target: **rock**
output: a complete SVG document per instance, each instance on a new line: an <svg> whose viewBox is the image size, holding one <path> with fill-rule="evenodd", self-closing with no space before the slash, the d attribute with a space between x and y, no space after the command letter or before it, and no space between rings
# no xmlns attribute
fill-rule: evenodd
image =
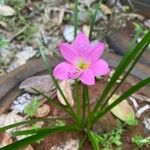
<svg viewBox="0 0 150 150"><path fill-rule="evenodd" d="M145 28L146 26L149 30L150 28L150 19L148 19L144 21Z"/></svg>
<svg viewBox="0 0 150 150"><path fill-rule="evenodd" d="M25 121L25 119L21 116L17 115L16 112L12 111L12 112L7 113L9 114L4 114L0 116L0 128L5 126L13 124L18 122ZM5 132L10 133L13 131L16 131L18 129L16 128L11 128L13 129L9 129Z"/></svg>
<svg viewBox="0 0 150 150"><path fill-rule="evenodd" d="M34 56L35 56L35 55L37 51L32 48L33 47L27 46L23 48L22 51L17 53L16 56L15 60L10 64L7 70L7 72L9 72L22 65L26 63L27 61L28 60Z"/></svg>
<svg viewBox="0 0 150 150"><path fill-rule="evenodd" d="M37 107L36 116L38 118L42 118L47 116L50 112L50 106L46 104L43 104L43 105L38 108Z"/></svg>
<svg viewBox="0 0 150 150"><path fill-rule="evenodd" d="M111 111L116 117L125 122L128 124L128 121L132 119L133 121L135 118L134 112L133 110L131 106L131 104L130 106L127 100L123 100L123 101L113 108L112 107ZM118 95L114 94L109 100L108 103L109 105L115 101L120 95Z"/></svg>
<svg viewBox="0 0 150 150"><path fill-rule="evenodd" d="M73 93L72 92L70 80L63 80L65 81L61 81L60 80L59 85L61 89L69 104L72 106L74 105ZM66 103L64 99L58 89L57 90L57 94L58 100L59 100L61 104L66 105Z"/></svg>
<svg viewBox="0 0 150 150"><path fill-rule="evenodd" d="M133 105L135 109L136 110L137 110L139 106L136 99L133 97L129 97L129 98Z"/></svg>
<svg viewBox="0 0 150 150"><path fill-rule="evenodd" d="M27 93L24 94L20 96L15 100L13 102L11 106L11 110L15 111L17 113L23 113L24 109L31 101L31 96Z"/></svg>
<svg viewBox="0 0 150 150"><path fill-rule="evenodd" d="M131 1L131 3L134 8L134 12L135 11L141 14L146 17L150 17L150 1L148 0L139 0L141 1L137 0L131 0L133 1L124 0L120 0L120 1L123 5L127 5L131 6L130 3Z"/></svg>
<svg viewBox="0 0 150 150"><path fill-rule="evenodd" d="M146 118L145 116L143 123L145 125L145 129L150 132L150 118Z"/></svg>
<svg viewBox="0 0 150 150"><path fill-rule="evenodd" d="M14 9L9 6L5 5L1 5L0 3L0 16L12 16L16 13Z"/></svg>
<svg viewBox="0 0 150 150"><path fill-rule="evenodd" d="M141 115L146 111L150 109L150 105L146 104L148 105L145 105L139 109L136 113L136 117L140 118Z"/></svg>
<svg viewBox="0 0 150 150"><path fill-rule="evenodd" d="M134 32L134 30L133 29L123 28L122 30L114 31L113 31L108 35L107 35L106 39L108 43L110 48L115 51L118 55L123 55L127 52L129 43L132 41L132 36ZM139 60L140 62L149 66L150 66L150 48L148 47L143 54Z"/></svg>
<svg viewBox="0 0 150 150"><path fill-rule="evenodd" d="M13 139L12 138L10 135L11 134L5 133L0 133L0 148L1 148L8 145L13 143Z"/></svg>
<svg viewBox="0 0 150 150"><path fill-rule="evenodd" d="M112 14L112 10L110 8L103 4L100 4L100 8L102 12L106 15L111 15Z"/></svg>
<svg viewBox="0 0 150 150"><path fill-rule="evenodd" d="M42 75L40 76L36 76L30 77L23 81L19 87L19 89L22 89L28 92L32 93L36 93L37 92L32 89L33 88L39 90L39 91L45 93L49 93L49 95L51 91L55 90L55 86L51 77L49 76L51 75ZM52 93L53 95L53 92Z"/></svg>
<svg viewBox="0 0 150 150"><path fill-rule="evenodd" d="M74 40L74 26L70 25L66 25L64 28L63 35L66 41L69 42L73 42Z"/></svg>

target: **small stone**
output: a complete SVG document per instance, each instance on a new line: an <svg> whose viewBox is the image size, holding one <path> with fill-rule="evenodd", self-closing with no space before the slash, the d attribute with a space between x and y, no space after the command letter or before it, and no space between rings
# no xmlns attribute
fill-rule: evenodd
<svg viewBox="0 0 150 150"><path fill-rule="evenodd" d="M150 19L148 19L144 21L145 28L146 26L149 30L150 28Z"/></svg>
<svg viewBox="0 0 150 150"><path fill-rule="evenodd" d="M15 111L17 113L22 113L23 112L25 107L29 104L31 100L31 96L27 93L24 94L20 96L15 100L13 102L11 106L11 110Z"/></svg>
<svg viewBox="0 0 150 150"><path fill-rule="evenodd" d="M38 93L34 90L33 89L33 88L45 94L48 94L49 96L53 96L56 90L55 91L55 86L51 77L49 76L51 75L43 75L39 76L34 76L30 77L23 81L19 87L19 89L21 89L31 93Z"/></svg>
<svg viewBox="0 0 150 150"><path fill-rule="evenodd" d="M6 16L4 17L8 16L12 16L16 13L14 9L7 5L1 5L0 3L0 15L2 16Z"/></svg>
<svg viewBox="0 0 150 150"><path fill-rule="evenodd" d="M36 52L36 50L35 50L31 47L29 46L27 46L23 48L21 52L19 52L16 54L16 58L14 60L9 66L7 70L7 72L9 72L22 65L26 63L27 61L28 60L34 56L35 56Z"/></svg>
<svg viewBox="0 0 150 150"><path fill-rule="evenodd" d="M66 41L69 42L73 42L74 38L74 26L70 25L66 25L64 28L63 35Z"/></svg>
<svg viewBox="0 0 150 150"><path fill-rule="evenodd" d="M139 118L143 113L149 109L150 109L150 105L146 104L148 105L145 105L139 109L136 113L136 117L138 117Z"/></svg>
<svg viewBox="0 0 150 150"><path fill-rule="evenodd" d="M38 118L42 118L47 116L50 112L50 106L46 104L44 104L38 108L36 114L37 119Z"/></svg>
<svg viewBox="0 0 150 150"><path fill-rule="evenodd" d="M106 15L111 15L112 14L112 10L110 8L103 4L100 4L100 8L102 12Z"/></svg>
<svg viewBox="0 0 150 150"><path fill-rule="evenodd" d="M146 118L145 116L143 123L145 125L145 129L149 131L150 133L150 118Z"/></svg>

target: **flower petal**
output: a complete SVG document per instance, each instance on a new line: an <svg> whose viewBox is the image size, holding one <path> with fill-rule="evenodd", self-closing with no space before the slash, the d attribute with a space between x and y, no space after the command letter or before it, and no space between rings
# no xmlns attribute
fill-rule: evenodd
<svg viewBox="0 0 150 150"><path fill-rule="evenodd" d="M93 72L95 76L105 75L109 73L110 71L109 67L107 62L101 59L98 60L98 61L93 64L90 68Z"/></svg>
<svg viewBox="0 0 150 150"><path fill-rule="evenodd" d="M69 75L68 75L71 70L75 69L76 68L72 65L66 62L61 62L63 63L58 64L54 69L53 73L54 77L60 80L64 80L69 79Z"/></svg>
<svg viewBox="0 0 150 150"><path fill-rule="evenodd" d="M97 61L100 57L102 54L104 50L104 49L105 46L103 42L100 42L96 44L91 47L88 57L91 62L93 63Z"/></svg>
<svg viewBox="0 0 150 150"><path fill-rule="evenodd" d="M81 82L87 85L94 85L95 83L95 78L93 73L91 69L89 69L85 70L81 75L80 78Z"/></svg>
<svg viewBox="0 0 150 150"><path fill-rule="evenodd" d="M87 51L90 47L90 42L87 36L82 32L80 32L75 39L72 44L72 46L73 46L75 50L77 50L80 55L80 57L85 57L83 56L87 55Z"/></svg>
<svg viewBox="0 0 150 150"><path fill-rule="evenodd" d="M78 55L77 51L69 44L67 43L61 43L59 46L60 51L62 55L66 60L72 64L73 64L76 59Z"/></svg>

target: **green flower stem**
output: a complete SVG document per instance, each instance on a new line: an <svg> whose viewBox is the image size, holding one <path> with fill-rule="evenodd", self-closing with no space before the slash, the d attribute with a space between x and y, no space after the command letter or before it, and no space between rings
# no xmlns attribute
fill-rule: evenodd
<svg viewBox="0 0 150 150"><path fill-rule="evenodd" d="M77 33L77 29L78 15L78 0L75 0L74 13L74 37L76 37Z"/></svg>
<svg viewBox="0 0 150 150"><path fill-rule="evenodd" d="M81 115L81 108L80 110L81 105L79 95L79 84L77 78L75 81L75 97L77 110L77 113L80 117Z"/></svg>
<svg viewBox="0 0 150 150"><path fill-rule="evenodd" d="M90 40L91 40L94 27L96 19L96 14L97 16L98 10L100 5L96 5L95 11L93 15L92 13L90 16L90 29L89 36Z"/></svg>
<svg viewBox="0 0 150 150"><path fill-rule="evenodd" d="M44 63L48 71L48 72L52 79L56 87L59 91L65 101L66 105L68 108L68 109L70 116L76 120L76 123L77 121L79 125L81 123L80 120L79 116L74 112L71 106L67 100L59 85L57 81L53 75L52 73L52 69L50 68L44 53L43 51L43 47L41 47L40 50L41 55Z"/></svg>
<svg viewBox="0 0 150 150"><path fill-rule="evenodd" d="M83 126L85 126L86 120L86 116L88 116L90 112L89 96L88 87L89 86L83 85L83 86L83 97L82 110L83 122ZM85 113L88 112L88 114Z"/></svg>

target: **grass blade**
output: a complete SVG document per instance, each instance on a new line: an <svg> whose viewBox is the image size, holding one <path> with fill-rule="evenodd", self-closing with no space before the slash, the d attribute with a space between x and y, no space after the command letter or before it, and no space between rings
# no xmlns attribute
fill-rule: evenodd
<svg viewBox="0 0 150 150"><path fill-rule="evenodd" d="M115 84L117 79L125 72L125 70L130 64L132 62L137 58L139 53L144 50L145 50L145 48L149 45L150 41L150 30L144 37L137 45L133 50L129 50L123 58L116 69L115 72L110 81L107 85L97 103L93 111L94 112L96 112L97 111L99 107L103 100L104 101L106 97L107 95L108 97L108 94L112 88Z"/></svg>
<svg viewBox="0 0 150 150"><path fill-rule="evenodd" d="M75 38L77 34L77 30L78 26L77 28L78 23L77 25L78 21L78 0L75 0L74 13L74 22L73 20L74 28L74 36Z"/></svg>
<svg viewBox="0 0 150 150"><path fill-rule="evenodd" d="M98 141L97 137L94 132L90 131L89 130L88 136L92 144L93 150L100 150L99 145L99 139Z"/></svg>
<svg viewBox="0 0 150 150"><path fill-rule="evenodd" d="M23 139L21 140L6 146L2 148L0 148L0 150L17 150L29 144L34 143L34 142L43 138L49 135L50 135L62 132L70 132L77 131L75 132L80 131L78 130L80 129L75 126L60 126L62 127L58 127L46 129L44 131L44 129L38 132L37 130L37 134L31 136Z"/></svg>

